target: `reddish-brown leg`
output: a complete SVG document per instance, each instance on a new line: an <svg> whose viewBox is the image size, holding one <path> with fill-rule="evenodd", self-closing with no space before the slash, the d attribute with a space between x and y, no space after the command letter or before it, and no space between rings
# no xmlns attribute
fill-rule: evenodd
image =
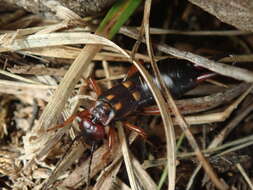
<svg viewBox="0 0 253 190"><path fill-rule="evenodd" d="M89 115L90 114L88 110L84 110L84 111L79 112L71 116L66 120L62 123L51 128L47 129L47 131L50 131L65 127L66 126L71 124L76 117L81 117L79 118L83 119Z"/></svg>
<svg viewBox="0 0 253 190"><path fill-rule="evenodd" d="M144 138L145 140L147 137L147 135L143 129L139 127L134 125L127 122L123 122L123 125L129 129L134 131Z"/></svg>
<svg viewBox="0 0 253 190"><path fill-rule="evenodd" d="M90 86L95 92L97 96L100 96L102 94L102 90L100 86L98 85L94 79L90 78L89 77L88 82Z"/></svg>
<svg viewBox="0 0 253 190"><path fill-rule="evenodd" d="M114 128L110 127L109 129L108 136L108 147L110 151L115 144L117 139L115 138L117 138L117 134Z"/></svg>
<svg viewBox="0 0 253 190"><path fill-rule="evenodd" d="M153 106L151 107L142 108L144 109L141 111L141 114L148 115L160 115L160 111L158 107Z"/></svg>
<svg viewBox="0 0 253 190"><path fill-rule="evenodd" d="M114 128L110 127L109 129L108 136L108 151L107 151L103 154L102 159L105 160L109 159L110 155L111 152L113 147L115 144L117 139L115 138L117 138L117 134Z"/></svg>

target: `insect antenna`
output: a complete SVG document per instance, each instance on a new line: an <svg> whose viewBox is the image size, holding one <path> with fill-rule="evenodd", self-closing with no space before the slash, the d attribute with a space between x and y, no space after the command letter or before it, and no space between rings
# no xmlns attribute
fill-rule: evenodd
<svg viewBox="0 0 253 190"><path fill-rule="evenodd" d="M90 179L91 167L93 156L93 154L96 148L96 143L94 142L92 142L91 151L91 153L89 161L88 173L87 180L87 187L86 185L87 189L90 183Z"/></svg>

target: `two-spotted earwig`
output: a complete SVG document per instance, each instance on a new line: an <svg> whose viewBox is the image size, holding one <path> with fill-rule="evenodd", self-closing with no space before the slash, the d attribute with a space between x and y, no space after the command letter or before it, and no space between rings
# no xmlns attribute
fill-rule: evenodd
<svg viewBox="0 0 253 190"><path fill-rule="evenodd" d="M106 137L105 126L110 126L108 135L109 141L109 146L111 146L115 133L113 126L111 125L113 121L119 120L123 118L137 110L154 104L154 99L151 92L148 87L147 83L142 78L138 72L134 72L133 74L121 82L121 83L106 91L101 93L100 88L91 79L91 84L96 92L98 97L94 105L89 109L80 112L72 116L62 124L55 128L59 128L71 123L76 118L80 127L83 132L83 136L87 144L93 144L99 142ZM186 62L173 59L168 59L157 62L158 67L160 71L162 79L163 79L166 85L170 90L171 94L176 98L181 96L188 91L192 89L197 85L199 81L202 81L205 75L203 71ZM142 129L127 122L123 122L124 126L135 131L140 135L144 137L147 135L145 133ZM159 86L158 82L154 76L153 78L154 82Z"/></svg>

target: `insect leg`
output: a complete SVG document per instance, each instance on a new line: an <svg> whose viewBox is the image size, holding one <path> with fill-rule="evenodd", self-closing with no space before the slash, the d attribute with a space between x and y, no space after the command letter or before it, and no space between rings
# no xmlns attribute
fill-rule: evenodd
<svg viewBox="0 0 253 190"><path fill-rule="evenodd" d="M141 111L141 114L148 115L160 115L160 111L158 107L153 106L151 107L142 108L144 109Z"/></svg>
<svg viewBox="0 0 253 190"><path fill-rule="evenodd" d="M111 150L113 146L114 144L115 146L117 134L114 128L110 127L109 129L108 136L108 144L109 150Z"/></svg>
<svg viewBox="0 0 253 190"><path fill-rule="evenodd" d="M81 119L86 117L90 114L88 110L84 110L84 111L79 112L71 116L66 120L62 123L46 130L48 131L46 132L55 130L61 128L62 128L71 124L76 117L80 117Z"/></svg>
<svg viewBox="0 0 253 190"><path fill-rule="evenodd" d="M90 184L90 179L91 167L93 156L96 146L95 142L93 142L91 148L91 153L89 161L88 173L87 180L87 189Z"/></svg>
<svg viewBox="0 0 253 190"><path fill-rule="evenodd" d="M93 78L89 78L88 81L88 83L90 86L95 92L97 96L100 96L102 93L102 89L101 88L96 82Z"/></svg>
<svg viewBox="0 0 253 190"><path fill-rule="evenodd" d="M108 136L108 151L105 152L102 157L104 159L102 160L107 160L109 157L112 150L112 148L115 144L117 139L116 140L117 134L114 128L110 127L109 129Z"/></svg>
<svg viewBox="0 0 253 190"><path fill-rule="evenodd" d="M127 122L123 122L123 125L129 129L134 131L144 138L145 140L147 137L147 135L143 129L139 127L134 125Z"/></svg>

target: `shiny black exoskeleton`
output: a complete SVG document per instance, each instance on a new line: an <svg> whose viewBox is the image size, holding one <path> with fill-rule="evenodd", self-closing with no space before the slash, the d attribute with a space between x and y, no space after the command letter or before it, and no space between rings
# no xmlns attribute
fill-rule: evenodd
<svg viewBox="0 0 253 190"><path fill-rule="evenodd" d="M118 85L106 91L100 96L98 98L94 107L90 109L90 112L95 121L107 125L113 120L117 120L123 118L130 113L135 111L139 108L146 106L154 105L154 99L152 94L146 82L142 78L138 72L134 73L134 74ZM202 73L191 64L184 61L174 60L176 59L170 60L164 60L157 63L162 77L166 85L174 97L177 98L181 96L186 92L192 89L196 86L198 82L198 78ZM152 78L159 88L160 86L156 78L154 77Z"/></svg>

